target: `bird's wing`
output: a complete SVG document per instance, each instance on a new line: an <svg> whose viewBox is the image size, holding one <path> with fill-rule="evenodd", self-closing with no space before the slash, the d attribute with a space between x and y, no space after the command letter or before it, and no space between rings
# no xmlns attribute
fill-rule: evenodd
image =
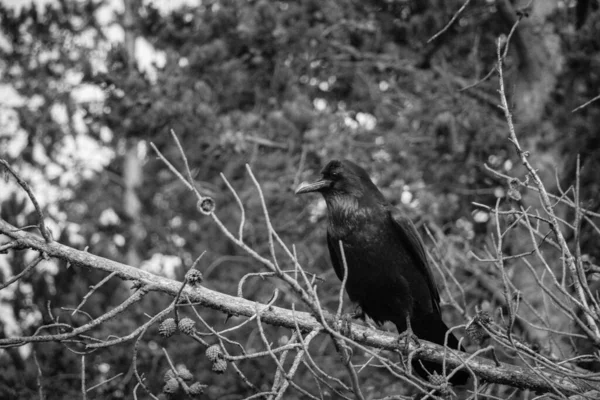
<svg viewBox="0 0 600 400"><path fill-rule="evenodd" d="M405 247L414 251L413 256L420 271L424 276L429 287L435 308L440 312L439 304L440 300L440 295L431 271L424 245L421 238L418 233L416 228L410 219L401 214L397 208L390 206L389 208L391 217L394 221L397 228L397 233L400 237L402 241L410 245Z"/></svg>

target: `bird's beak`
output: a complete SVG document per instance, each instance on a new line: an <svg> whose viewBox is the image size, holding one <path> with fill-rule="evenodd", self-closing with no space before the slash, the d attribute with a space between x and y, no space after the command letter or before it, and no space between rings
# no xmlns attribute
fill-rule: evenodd
<svg viewBox="0 0 600 400"><path fill-rule="evenodd" d="M327 179L320 179L316 181L311 183L302 183L296 190L295 194L302 194L312 192L317 192L322 190L331 186L332 181Z"/></svg>

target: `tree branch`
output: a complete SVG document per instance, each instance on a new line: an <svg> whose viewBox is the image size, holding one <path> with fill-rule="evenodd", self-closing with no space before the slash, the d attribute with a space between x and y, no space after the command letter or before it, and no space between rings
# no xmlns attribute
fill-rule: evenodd
<svg viewBox="0 0 600 400"><path fill-rule="evenodd" d="M587 390L600 388L600 383L584 379L575 379L542 371L531 372L521 367L505 364L497 365L485 359L460 353L460 358L454 351L447 351L441 346L421 340L421 346L417 347L413 342L409 343L408 349L416 358L439 363L445 362L448 367L455 368L464 365L462 360L480 378L490 382L543 392L553 392L557 390L565 395L582 393ZM150 290L157 291L176 296L182 286L179 282L63 245L56 242L47 243L36 235L18 230L10 224L0 218L0 232L30 249L44 252L50 256L65 260L76 266L83 266L113 273L125 280L135 280ZM190 287L186 285L181 295L190 301L228 314L252 317L258 312L262 321L269 324L307 332L325 330L322 325L312 314L260 303L224 294L202 287ZM344 337L348 344L359 346L366 346L398 352L405 348L404 343L399 343L395 335L353 323L351 326L352 338ZM16 344L14 338L0 340L0 345ZM328 313L325 317L327 323L333 325L335 317Z"/></svg>

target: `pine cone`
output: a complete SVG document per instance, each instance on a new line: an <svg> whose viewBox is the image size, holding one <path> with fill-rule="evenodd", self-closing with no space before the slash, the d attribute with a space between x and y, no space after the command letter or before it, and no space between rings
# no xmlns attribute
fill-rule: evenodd
<svg viewBox="0 0 600 400"><path fill-rule="evenodd" d="M189 370L184 366L178 366L177 368L177 372L180 378L184 380L185 381L191 381L193 378L193 376Z"/></svg>
<svg viewBox="0 0 600 400"><path fill-rule="evenodd" d="M176 377L174 372L170 369L168 369L165 374L164 377L164 381L167 382L172 379Z"/></svg>
<svg viewBox="0 0 600 400"><path fill-rule="evenodd" d="M487 336L487 332L478 324L474 322L466 328L466 331L468 335L476 344L480 345Z"/></svg>
<svg viewBox="0 0 600 400"><path fill-rule="evenodd" d="M491 323L492 322L492 318L489 312L485 311L479 311L476 316L475 315L474 321L482 325L487 325Z"/></svg>
<svg viewBox="0 0 600 400"><path fill-rule="evenodd" d="M177 328L177 326L174 319L172 318L166 318L159 326L159 334L164 337L167 338L171 336L176 332Z"/></svg>
<svg viewBox="0 0 600 400"><path fill-rule="evenodd" d="M193 396L197 396L203 393L205 388L208 386L204 385L203 385L198 382L195 382L194 384L190 386L189 391L189 393Z"/></svg>
<svg viewBox="0 0 600 400"><path fill-rule="evenodd" d="M222 359L217 359L219 360L214 361L212 365L212 371L217 372L215 373L221 374L225 372L227 368L227 363L226 361Z"/></svg>
<svg viewBox="0 0 600 400"><path fill-rule="evenodd" d="M187 272L185 277L189 284L193 286L199 284L203 281L203 277L202 273L194 268L192 269L191 269Z"/></svg>
<svg viewBox="0 0 600 400"><path fill-rule="evenodd" d="M450 386L445 377L441 375L434 371L434 373L428 376L428 380L434 385L440 387L436 391L443 397L447 398L452 392L451 391Z"/></svg>
<svg viewBox="0 0 600 400"><path fill-rule="evenodd" d="M179 388L179 383L175 378L171 378L173 379L168 380L164 386L163 388L163 392L172 394L177 392Z"/></svg>
<svg viewBox="0 0 600 400"><path fill-rule="evenodd" d="M205 353L207 358L212 362L214 362L221 358L222 358L222 353L221 349L219 345L213 345L209 347L208 347Z"/></svg>
<svg viewBox="0 0 600 400"><path fill-rule="evenodd" d="M182 318L179 322L179 323L178 327L180 331L187 335L191 335L195 333L195 323L192 319L185 317L187 318Z"/></svg>
<svg viewBox="0 0 600 400"><path fill-rule="evenodd" d="M443 375L441 375L434 371L434 373L429 375L428 374L428 379L431 384L438 386L442 385L446 383L446 380Z"/></svg>
<svg viewBox="0 0 600 400"><path fill-rule="evenodd" d="M469 336L476 344L480 345L489 335L483 327L488 325L492 323L492 318L490 314L486 311L479 311L473 319L467 326L466 331Z"/></svg>

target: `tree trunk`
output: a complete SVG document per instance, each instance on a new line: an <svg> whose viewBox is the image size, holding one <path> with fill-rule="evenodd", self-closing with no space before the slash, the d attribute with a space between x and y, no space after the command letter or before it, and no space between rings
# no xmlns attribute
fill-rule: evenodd
<svg viewBox="0 0 600 400"><path fill-rule="evenodd" d="M123 204L124 211L128 218L127 221L128 238L126 258L126 263L133 266L139 266L141 258L137 251L138 245L142 238L141 213L141 204L136 190L141 185L143 177L142 162L138 154L138 140L134 138L125 138L126 142L126 152L123 162L123 179L124 183ZM124 0L125 11L124 18L124 33L125 49L127 56L129 72L131 74L136 73L135 47L136 37L133 28L134 23L135 11L138 2Z"/></svg>

